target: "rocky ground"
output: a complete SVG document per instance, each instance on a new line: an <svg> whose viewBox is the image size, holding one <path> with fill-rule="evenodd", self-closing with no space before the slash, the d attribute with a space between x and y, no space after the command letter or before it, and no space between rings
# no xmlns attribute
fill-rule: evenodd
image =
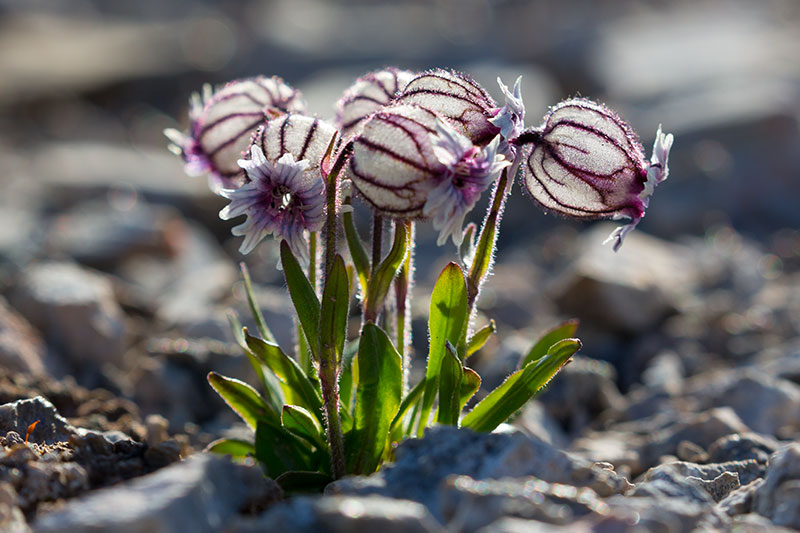
<svg viewBox="0 0 800 533"><path fill-rule="evenodd" d="M320 14L296 26L288 0L240 12L191 9L191 3L144 2L128 10L86 0L74 14L0 4L0 185L0 531L115 531L442 531L775 531L800 529L800 183L800 137L797 5L775 0L757 8L748 3L688 2L658 13L627 5L574 9L570 18L555 17L564 2L500 3L493 12L500 29L479 31L480 9L448 10L446 1L419 28L422 5L410 1L405 9L360 7L354 20L320 1L302 2ZM167 153L159 131L185 110L185 96L203 82L269 69L298 84L322 115L351 78L377 61L347 37L388 16L405 30L372 36L380 64L397 61L412 68L446 64L473 71L493 91L493 76L523 73L529 118L564 96L579 91L616 105L648 142L659 121L676 135L669 180L657 190L646 218L616 255L601 244L613 225L577 225L541 215L516 188L503 222L497 265L482 297L479 320L495 319L499 334L474 358L487 391L502 382L537 335L565 318L578 317L584 348L543 393L509 424L490 436L442 427L398 446L395 461L373 476L336 481L321 495L286 495L253 464L239 464L201 451L223 434L248 439L248 431L207 386L205 375L212 370L254 383L249 364L231 338L227 317L230 308L248 322L236 243L216 214L225 204L209 193L203 180L184 177L179 161ZM274 246L263 246L247 259L263 312L282 345L291 345L292 324ZM415 347L414 376L424 370L426 311L433 281L454 250L435 248L430 227L420 224L413 324ZM200 29L214 47L192 38ZM415 34L414 48L400 45Z"/></svg>

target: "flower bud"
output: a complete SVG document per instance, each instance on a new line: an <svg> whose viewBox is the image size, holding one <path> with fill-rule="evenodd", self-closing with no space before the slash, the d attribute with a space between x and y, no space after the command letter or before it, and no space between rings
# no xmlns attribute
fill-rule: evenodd
<svg viewBox="0 0 800 533"><path fill-rule="evenodd" d="M436 69L421 74L409 82L397 98L396 102L407 104L412 103L439 114L456 124L458 130L475 144L485 145L501 130L489 121L496 114L497 104L489 93L468 75L444 69Z"/></svg>
<svg viewBox="0 0 800 533"><path fill-rule="evenodd" d="M337 104L337 113L336 124L345 139L359 133L365 120L373 113L391 102L399 91L403 90L407 84L416 74L410 71L390 67L385 69L369 73L359 79L349 88L345 92Z"/></svg>
<svg viewBox="0 0 800 533"><path fill-rule="evenodd" d="M363 197L378 211L389 216L401 218L427 217L433 219L434 227L440 231L439 242L440 246L449 236L458 244L462 236L462 224L466 215L474 206L481 194L509 163L504 154L499 153L500 137L496 138L482 150L457 130L447 119L419 106L404 104L394 104L372 115L364 125L362 133L354 139L353 153L348 163L347 173Z"/></svg>
<svg viewBox="0 0 800 533"><path fill-rule="evenodd" d="M287 114L262 125L253 136L251 146L258 146L267 160L274 163L285 154L290 153L296 162L306 160L308 164L303 172L310 178L321 179L321 161L333 139L337 136L338 132L334 126L328 122L318 118L295 114Z"/></svg>
<svg viewBox="0 0 800 533"><path fill-rule="evenodd" d="M587 219L610 218L614 219L631 218L630 223L617 229L608 239L615 241L614 250L619 248L625 235L636 226L643 216L655 186L668 176L667 161L673 138L658 131L652 160L646 163L643 149L636 135L627 123L606 107L585 99L571 99L554 106L546 117L541 130L533 133L533 148L528 158L525 185L534 199L549 211L573 217Z"/></svg>
<svg viewBox="0 0 800 533"><path fill-rule="evenodd" d="M230 82L216 91L212 91L209 85L204 87L202 96L193 94L189 113L190 125L186 134L173 129L165 130L165 134L173 144L170 149L183 157L186 162L185 170L189 175L209 174L209 184L215 192L222 188L230 188L240 185L244 180L245 173L236 163L250 143L252 134L267 120L289 112L305 112L305 103L299 92L288 85L279 77L257 77Z"/></svg>

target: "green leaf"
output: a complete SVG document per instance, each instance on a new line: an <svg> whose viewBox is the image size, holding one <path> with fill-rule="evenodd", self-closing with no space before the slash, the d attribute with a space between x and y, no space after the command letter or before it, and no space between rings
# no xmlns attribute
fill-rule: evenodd
<svg viewBox="0 0 800 533"><path fill-rule="evenodd" d="M358 382L353 429L349 435L347 446L348 458L348 472L355 474L370 474L376 470L388 441L390 425L398 410L402 393L402 364L401 357L384 331L373 323L366 323L363 328L360 340L358 356Z"/></svg>
<svg viewBox="0 0 800 533"><path fill-rule="evenodd" d="M318 421L322 421L322 401L318 390L302 370L296 361L284 353L279 346L250 335L245 331L246 343L251 352L267 366L284 385L283 390L287 402L304 407L317 417Z"/></svg>
<svg viewBox="0 0 800 533"><path fill-rule="evenodd" d="M281 261L290 296L313 356L318 361L319 341L320 304L315 291L290 249L287 241L282 241L280 248Z"/></svg>
<svg viewBox="0 0 800 533"><path fill-rule="evenodd" d="M430 344L425 381L425 387L417 432L418 436L422 437L439 388L439 375L445 355L447 351L446 342L448 341L455 346L459 344L467 318L467 296L464 276L459 266L452 262L445 267L440 275L434 287L430 302L429 329Z"/></svg>
<svg viewBox="0 0 800 533"><path fill-rule="evenodd" d="M242 459L254 454L255 448L253 443L246 441L237 439L221 438L212 442L206 447L205 451L215 453L221 455L229 455L236 459Z"/></svg>
<svg viewBox="0 0 800 533"><path fill-rule="evenodd" d="M324 345L320 348L327 349L334 353L336 362L341 362L347 330L350 291L348 284L349 282L345 265L341 256L337 254L325 284L321 306L320 325L320 342Z"/></svg>
<svg viewBox="0 0 800 533"><path fill-rule="evenodd" d="M276 342L272 333L268 327L264 318L256 302L251 280L248 269L245 263L241 261L240 266L242 274L248 303L252 316L256 323L258 331L263 338L270 342Z"/></svg>
<svg viewBox="0 0 800 533"><path fill-rule="evenodd" d="M442 360L439 378L439 402L437 422L444 425L457 425L460 412L459 405L462 378L463 374L461 361L459 359L455 348L450 341L446 341L446 345L447 349Z"/></svg>
<svg viewBox="0 0 800 533"><path fill-rule="evenodd" d="M404 224L396 224L394 238L392 248L387 256L380 264L374 273L369 282L366 301L367 306L376 306L382 304L385 298L395 276L406 255L408 243L408 233Z"/></svg>
<svg viewBox="0 0 800 533"><path fill-rule="evenodd" d="M498 387L477 404L473 410L464 416L461 422L462 427L466 427L479 432L490 432L510 417L530 399L538 393L580 348L582 343L577 339L565 339L552 346L545 356L536 361L532 361L522 369L513 373Z"/></svg>
<svg viewBox="0 0 800 533"><path fill-rule="evenodd" d="M270 419L277 420L277 415L255 389L249 385L239 380L223 376L215 372L209 372L207 378L209 383L217 393L242 419L254 431L259 420Z"/></svg>
<svg viewBox="0 0 800 533"><path fill-rule="evenodd" d="M369 258L354 223L352 210L343 212L343 222L345 235L351 257L357 273L363 293L367 290L371 267Z"/></svg>
<svg viewBox="0 0 800 533"><path fill-rule="evenodd" d="M422 396L425 385L425 380L422 380L410 390L402 401L400 405L397 413L392 421L390 431L393 441L398 441L407 435L407 431L401 434L397 434L396 440L395 437L397 430L403 427L401 424L409 411L418 401Z"/></svg>
<svg viewBox="0 0 800 533"><path fill-rule="evenodd" d="M333 478L327 474L314 471L288 471L278 476L275 480L281 488L286 494L309 493L320 493L327 485L333 481Z"/></svg>
<svg viewBox="0 0 800 533"><path fill-rule="evenodd" d="M327 449L324 430L318 420L302 407L294 405L284 405L282 411L281 417L282 425L288 430L296 435L306 439L319 448L325 450Z"/></svg>
<svg viewBox="0 0 800 533"><path fill-rule="evenodd" d="M547 354L550 347L562 340L574 337L580 322L576 319L571 319L564 322L547 331L534 345L520 363L520 368L524 367L532 361L537 360Z"/></svg>
<svg viewBox="0 0 800 533"><path fill-rule="evenodd" d="M466 359L481 349L496 330L496 325L494 320L492 319L489 324L478 331L469 339L466 351Z"/></svg>
<svg viewBox="0 0 800 533"><path fill-rule="evenodd" d="M481 383L481 379L478 373L472 369L464 366L463 371L463 376L460 390L459 411L463 409L466 404L480 388Z"/></svg>
<svg viewBox="0 0 800 533"><path fill-rule="evenodd" d="M358 340L347 343L343 354L339 380L339 392L340 400L345 409L349 413L353 403L354 381L354 361L358 346Z"/></svg>
<svg viewBox="0 0 800 533"><path fill-rule="evenodd" d="M268 476L274 479L287 471L300 470L310 470L314 469L311 444L291 433L276 422L260 420L256 428L255 451L256 459L264 465Z"/></svg>

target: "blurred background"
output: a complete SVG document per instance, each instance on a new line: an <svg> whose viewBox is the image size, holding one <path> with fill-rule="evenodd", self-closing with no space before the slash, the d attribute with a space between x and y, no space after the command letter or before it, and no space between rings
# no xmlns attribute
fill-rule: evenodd
<svg viewBox="0 0 800 533"><path fill-rule="evenodd" d="M669 180L658 188L644 221L616 255L600 245L614 225L574 223L543 214L517 186L504 218L495 274L486 287L479 320L497 319L500 334L474 362L488 388L501 382L536 335L566 317L582 318L583 358L570 365L541 400L565 436L577 436L599 411L626 405L622 395L646 386L675 395L685 378L722 368L757 362L781 376L800 382L800 61L800 3L791 0L658 2L563 0L326 1L322 0L204 1L0 0L0 289L0 364L5 368L3 398L15 399L28 391L61 391L63 414L84 417L84 424L141 433L140 416L163 414L171 432L187 433L198 444L231 423L203 380L208 370L248 377L248 362L231 343L225 310L246 311L238 269L238 242L216 214L225 204L209 192L204 179L184 176L180 159L167 152L164 127L186 128L188 96L203 85L258 74L279 75L303 91L314 113L331 118L340 93L364 72L389 65L415 70L447 66L470 73L498 98L497 75L509 83L522 74L528 125L538 124L550 105L575 94L602 101L618 111L640 135L648 153L659 123L675 136ZM292 328L274 247L269 243L248 258L266 316L287 346ZM417 357L426 351L425 314L432 282L455 250L435 247L430 225L420 223L414 332ZM81 387L107 389L91 409L62 399L90 397ZM471 215L478 222L486 209L482 203Z"/></svg>

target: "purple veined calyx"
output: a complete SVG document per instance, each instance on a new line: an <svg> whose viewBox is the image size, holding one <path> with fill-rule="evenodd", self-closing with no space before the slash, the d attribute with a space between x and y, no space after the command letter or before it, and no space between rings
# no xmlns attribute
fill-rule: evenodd
<svg viewBox="0 0 800 533"><path fill-rule="evenodd" d="M391 217L409 219L423 217L432 219L434 226L440 233L438 243L443 244L449 236L458 244L462 235L461 227L467 213L472 209L482 193L510 163L498 149L501 141L498 135L487 147L476 146L447 119L419 106L404 104L396 104L376 113L367 121L361 134L354 139L353 152L347 167L347 174L361 195L376 211Z"/></svg>
<svg viewBox="0 0 800 533"><path fill-rule="evenodd" d="M330 123L318 118L295 114L287 114L263 124L252 137L251 146L258 146L267 160L275 162L285 154L290 153L296 161L306 160L308 164L304 172L311 179L321 179L322 172L320 168L321 162L332 140L337 137L339 131ZM338 138L334 147L334 153L340 143Z"/></svg>
<svg viewBox="0 0 800 533"><path fill-rule="evenodd" d="M421 74L409 82L397 98L397 103L413 103L438 114L452 121L460 132L476 144L481 145L486 144L499 133L499 128L490 122L497 110L497 104L485 89L467 75L444 69L436 69Z"/></svg>
<svg viewBox="0 0 800 533"><path fill-rule="evenodd" d="M170 149L185 159L185 171L191 175L208 174L210 188L216 192L220 189L237 187L245 181L245 173L236 163L248 148L252 135L264 122L289 112L300 113L305 112L306 104L301 94L278 77L258 77L233 81L215 91L207 84L200 95L196 93L191 97L189 115L190 125L186 134L174 129L167 129L164 133L172 143Z"/></svg>
<svg viewBox="0 0 800 533"><path fill-rule="evenodd" d="M358 79L352 86L347 89L337 103L337 113L336 124L339 128L343 138L348 138L358 134L367 118L372 114L390 103L400 91L404 89L410 80L416 76L414 72L391 67L382 70L371 72Z"/></svg>
<svg viewBox="0 0 800 533"><path fill-rule="evenodd" d="M308 261L307 233L320 230L324 224L325 186L320 166L328 147L338 137L338 131L330 124L317 118L293 114L286 114L263 125L253 137L248 158L237 162L246 174L246 182L238 188L221 190L220 195L230 200L230 204L219 213L224 221L242 215L247 215L246 221L232 229L234 235L245 236L239 251L246 255L266 236L271 234L278 240L285 239L296 257L302 262Z"/></svg>
<svg viewBox="0 0 800 533"><path fill-rule="evenodd" d="M610 218L616 220L629 217L630 222L614 231L606 242L613 241L615 251L619 249L626 234L635 228L644 215L654 188L668 177L668 157L674 136L663 134L659 126L651 160L646 162L643 149L636 135L627 123L606 107L586 99L571 99L554 106L546 117L543 126L533 133L533 148L527 160L526 187L534 199L549 211L572 217L586 219Z"/></svg>

